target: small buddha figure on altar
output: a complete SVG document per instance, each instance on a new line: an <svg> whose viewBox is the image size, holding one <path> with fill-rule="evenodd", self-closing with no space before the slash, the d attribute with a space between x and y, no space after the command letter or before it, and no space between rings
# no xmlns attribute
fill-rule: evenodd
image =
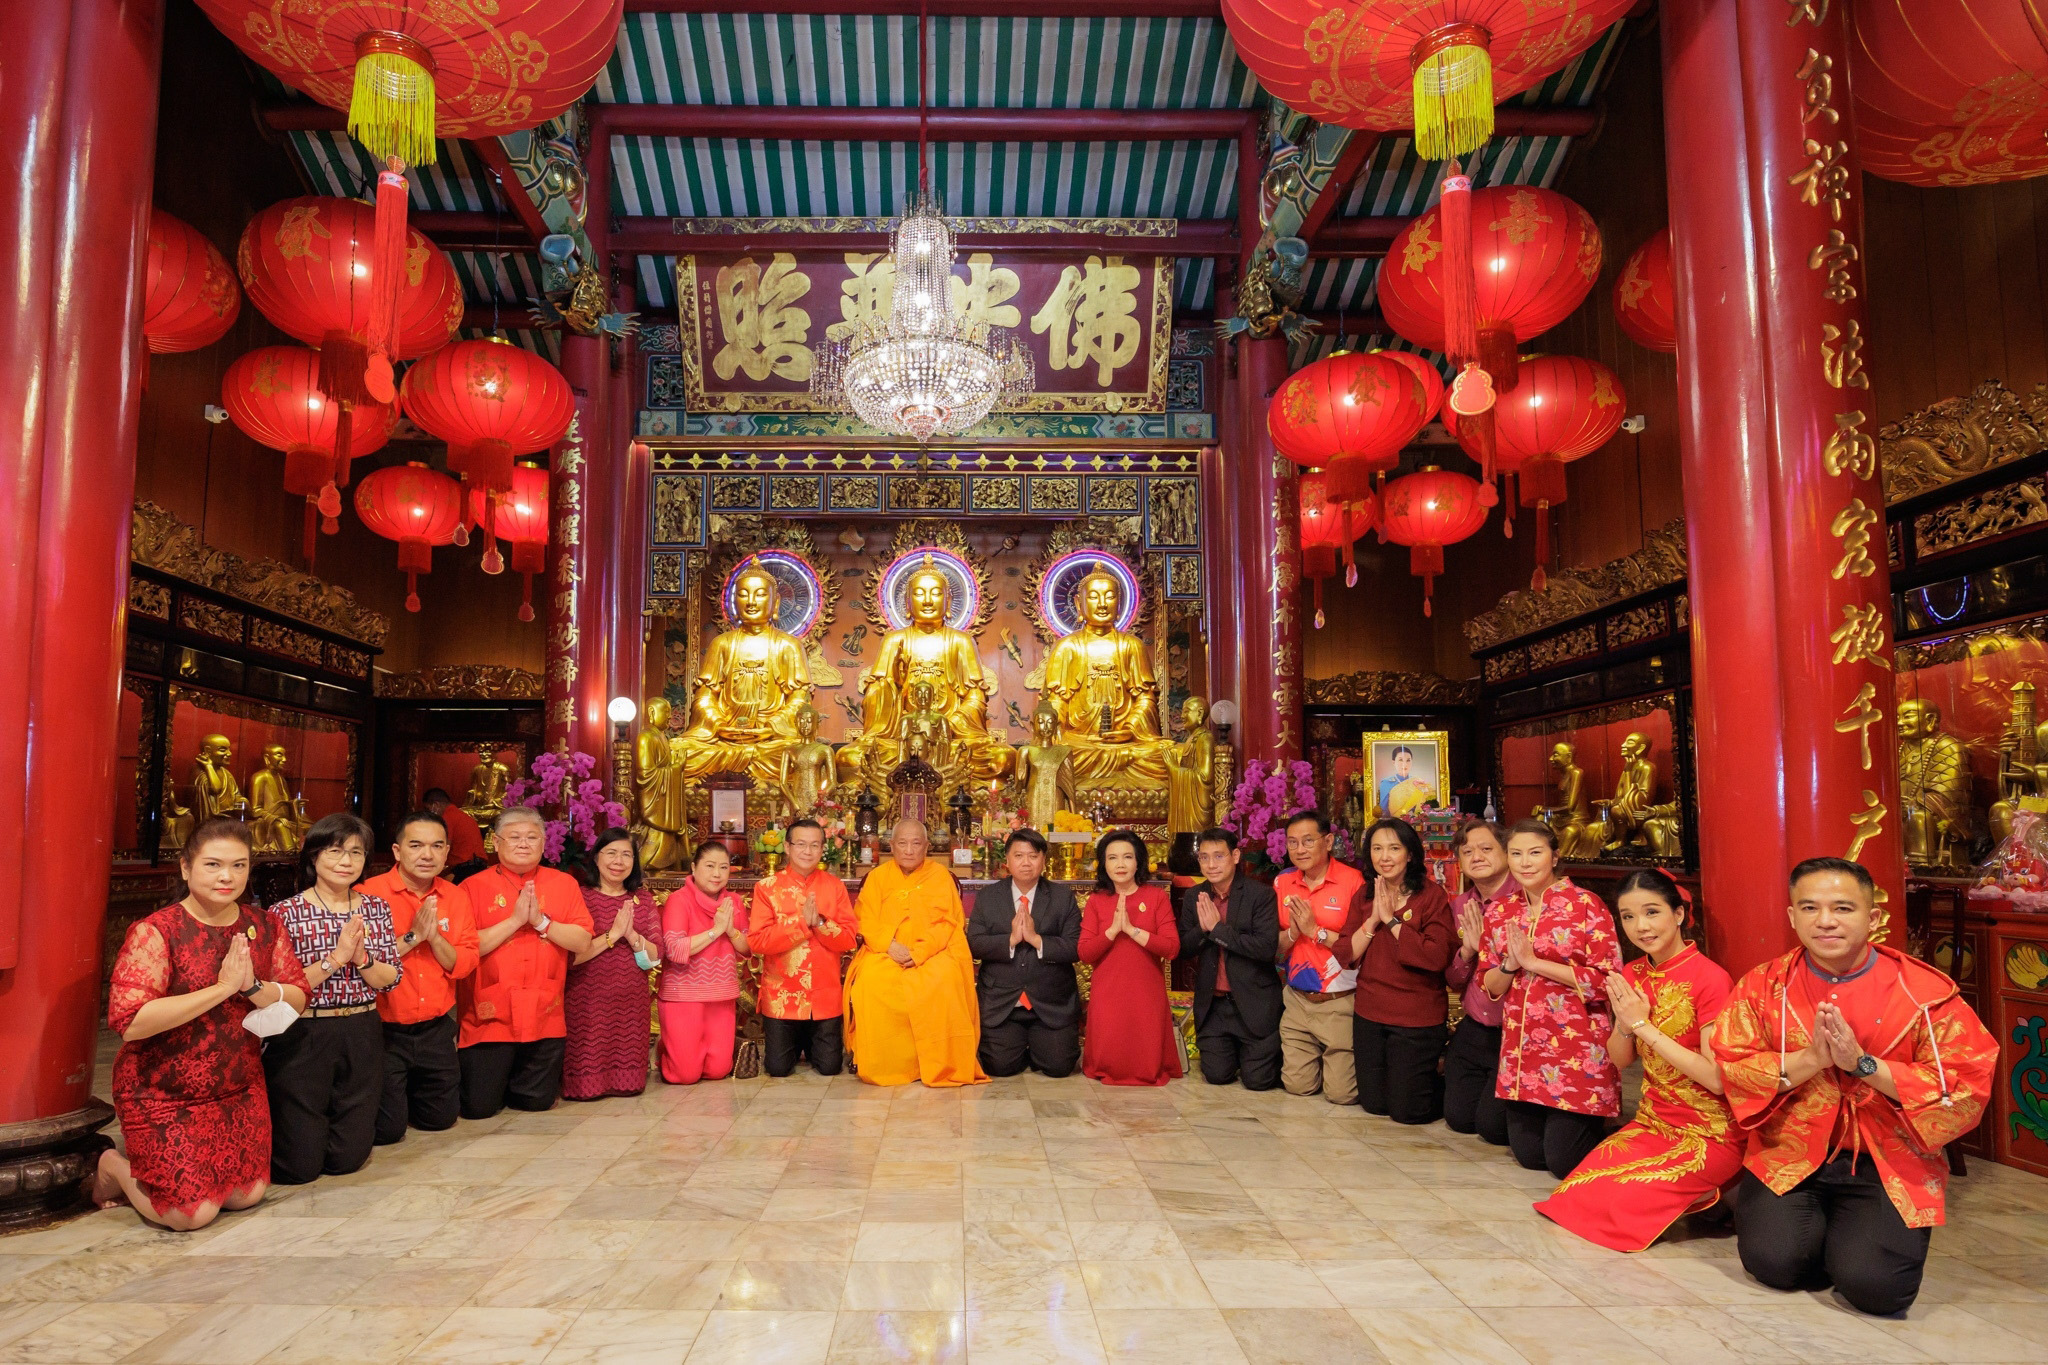
<svg viewBox="0 0 2048 1365"><path fill-rule="evenodd" d="M1361 771L1355 771L1348 777L1348 795L1344 801L1345 825L1352 833L1354 840L1361 836L1367 824L1365 817L1365 774Z"/></svg>
<svg viewBox="0 0 2048 1365"><path fill-rule="evenodd" d="M503 810L505 793L511 780L508 767L497 759L494 747L485 745L479 747L479 761L472 771L470 783L460 807L482 826L488 826Z"/></svg>
<svg viewBox="0 0 2048 1365"><path fill-rule="evenodd" d="M1603 852L1647 851L1659 858L1676 857L1679 851L1677 802L1656 804L1657 771L1649 755L1649 739L1638 731L1625 736L1620 748L1622 768L1606 817L1610 837Z"/></svg>
<svg viewBox="0 0 2048 1365"><path fill-rule="evenodd" d="M1574 745L1561 741L1553 747L1549 760L1557 797L1556 805L1535 807L1534 815L1550 824L1558 837L1560 857L1567 860L1581 860L1596 857L1607 838L1607 824L1591 819L1582 768L1577 764Z"/></svg>
<svg viewBox="0 0 2048 1365"><path fill-rule="evenodd" d="M674 746L682 777L693 781L713 773L748 772L759 784L779 783L783 754L798 744L797 711L811 703L811 685L802 643L774 625L778 607L777 583L767 569L751 564L738 575L734 588L735 626L714 638L694 685L689 726Z"/></svg>
<svg viewBox="0 0 2048 1365"><path fill-rule="evenodd" d="M190 784L192 789L191 812L195 826L215 817L242 818L246 815L246 800L229 766L232 758L232 744L225 735L211 734L201 740L195 760Z"/></svg>
<svg viewBox="0 0 2048 1365"><path fill-rule="evenodd" d="M816 738L821 717L812 705L804 704L794 714L799 743L784 752L780 784L784 799L794 817L808 815L821 799L829 795L833 787L833 755L829 746Z"/></svg>
<svg viewBox="0 0 2048 1365"><path fill-rule="evenodd" d="M1032 715L1033 741L1016 749L1016 772L1023 794L1022 804L1025 823L1044 834L1053 831L1055 812L1071 808L1075 799L1070 747L1058 742L1059 714L1048 702L1041 702Z"/></svg>
<svg viewBox="0 0 2048 1365"><path fill-rule="evenodd" d="M250 792L253 851L257 853L295 853L300 849L306 830L310 824L301 799L293 793L287 774L288 754L283 745L271 744L263 750L264 766L251 776Z"/></svg>
<svg viewBox="0 0 2048 1365"><path fill-rule="evenodd" d="M989 733L987 719L988 698L995 690L995 681L982 669L972 638L946 623L951 588L942 571L928 565L913 573L906 584L910 622L884 636L875 664L862 674L862 734L837 750L836 760L841 781L854 782L864 770L884 778L903 757L900 726L915 681L928 682L936 711L943 717L953 771L948 777L984 781L1010 771L1014 749Z"/></svg>
<svg viewBox="0 0 2048 1365"><path fill-rule="evenodd" d="M1092 786L1118 788L1155 787L1167 777L1167 754L1174 742L1161 736L1157 710L1158 688L1145 647L1136 637L1116 627L1123 603L1119 580L1104 570L1085 577L1080 585L1082 623L1054 644L1045 664L1043 691L1061 715L1061 741L1072 748L1075 778Z"/></svg>
<svg viewBox="0 0 2048 1365"><path fill-rule="evenodd" d="M1970 835L1970 777L1966 755L1959 741L1941 731L1941 712L1933 704L1916 698L1899 702L1897 712L1903 840L1908 864L1929 868L1967 866L1967 847Z"/></svg>
<svg viewBox="0 0 2048 1365"><path fill-rule="evenodd" d="M1991 837L2002 843L2012 836L2014 818L2023 799L2048 794L2048 765L2042 762L2048 754L2048 727L2037 725L2035 708L2036 692L2034 685L2023 680L2011 686L2009 716L1999 743L1999 784L2001 795L1988 812Z"/></svg>
<svg viewBox="0 0 2048 1365"><path fill-rule="evenodd" d="M648 698L642 710L643 725L635 742L635 784L641 820L635 832L643 868L649 871L669 871L681 866L690 852L683 780L674 750L678 737L671 733L672 704L663 696Z"/></svg>
<svg viewBox="0 0 2048 1365"><path fill-rule="evenodd" d="M159 847L160 851L168 853L182 852L195 827L192 811L180 801L173 776L167 771L163 779Z"/></svg>
<svg viewBox="0 0 2048 1365"><path fill-rule="evenodd" d="M1183 704L1181 715L1186 738L1167 749L1168 803L1167 831L1170 835L1196 834L1214 823L1213 785L1215 768L1214 739L1207 723L1207 704L1204 698L1190 695Z"/></svg>
<svg viewBox="0 0 2048 1365"><path fill-rule="evenodd" d="M943 774L950 775L953 765L945 716L935 706L933 689L928 679L919 678L910 684L908 706L899 722L898 743L903 756L920 758Z"/></svg>

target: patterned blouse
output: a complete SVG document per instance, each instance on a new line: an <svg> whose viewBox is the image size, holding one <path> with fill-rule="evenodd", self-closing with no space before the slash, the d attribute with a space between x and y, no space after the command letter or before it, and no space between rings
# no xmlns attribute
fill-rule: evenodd
<svg viewBox="0 0 2048 1365"><path fill-rule="evenodd" d="M1619 1113L1619 1075L1605 1048L1612 1026L1605 990L1606 975L1620 969L1619 945L1611 915L1600 898L1562 878L1544 892L1540 906L1528 907L1522 889L1511 881L1488 910L1486 935L1481 954L1482 971L1498 968L1505 958L1508 928L1519 920L1537 957L1572 967L1577 987L1561 985L1526 968L1516 974L1502 1005L1502 1042L1496 1088L1498 1097L1581 1114L1611 1116Z"/></svg>
<svg viewBox="0 0 2048 1365"><path fill-rule="evenodd" d="M271 906L289 933L293 952L301 963L316 963L331 952L350 914L346 906L330 908L312 888ZM379 897L357 893L352 899L365 927L364 947L372 961L391 965L399 974L384 991L396 985L403 972L395 941L389 904ZM334 1009L373 1004L379 992L369 986L355 969L345 967L309 994L308 1010Z"/></svg>

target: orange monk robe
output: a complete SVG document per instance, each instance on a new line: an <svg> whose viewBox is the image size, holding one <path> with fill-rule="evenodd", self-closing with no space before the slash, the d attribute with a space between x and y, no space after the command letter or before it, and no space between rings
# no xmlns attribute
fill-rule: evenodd
<svg viewBox="0 0 2048 1365"><path fill-rule="evenodd" d="M879 1085L900 1085L920 1080L933 1087L984 1083L988 1079L976 1062L980 1022L972 959L964 931L964 916L957 885L946 867L928 860L907 875L893 862L883 864L867 877L855 907L863 942L847 972L845 986L845 1041L863 1081ZM912 967L901 967L888 955L891 940L902 943L915 961Z"/></svg>

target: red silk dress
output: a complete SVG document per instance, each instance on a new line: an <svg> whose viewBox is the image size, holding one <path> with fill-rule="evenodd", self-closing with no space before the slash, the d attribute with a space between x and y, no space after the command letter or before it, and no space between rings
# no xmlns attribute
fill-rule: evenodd
<svg viewBox="0 0 2048 1365"><path fill-rule="evenodd" d="M1531 910L1521 889L1511 880L1496 903L1505 913L1489 909L1481 959L1486 969L1499 968L1505 956L1508 928L1519 919L1537 956L1571 967L1578 985L1566 987L1527 969L1517 974L1503 1002L1502 1039L1496 1093L1502 1100L1527 1102L1572 1113L1607 1116L1619 1114L1619 1075L1605 1049L1612 1022L1604 986L1607 973L1620 968L1619 948L1612 917L1598 897L1563 878L1545 890L1541 905Z"/></svg>
<svg viewBox="0 0 2048 1365"><path fill-rule="evenodd" d="M1098 891L1089 896L1084 906L1078 956L1093 968L1088 987L1087 1023L1082 1062L1083 1073L1105 1084L1159 1086L1183 1074L1169 1007L1161 961L1173 959L1179 952L1178 928L1167 887L1150 885L1137 888L1127 901L1127 919L1132 926L1150 934L1144 947L1125 934L1110 940L1105 931L1115 918L1117 895Z"/></svg>
<svg viewBox="0 0 2048 1365"><path fill-rule="evenodd" d="M1587 1240L1617 1251L1644 1251L1680 1216L1712 1206L1741 1168L1744 1143L1726 1100L1691 1079L1639 1040L1636 1045L1645 1072L1641 1100L1632 1121L1603 1141L1535 1210ZM1727 972L1689 945L1660 967L1643 958L1625 965L1621 973L1650 1003L1649 1022L1678 1044L1706 1056L1700 1034L1717 1019L1733 988Z"/></svg>
<svg viewBox="0 0 2048 1365"><path fill-rule="evenodd" d="M219 1206L228 1195L270 1178L271 1130L260 1040L241 1026L252 1007L243 996L235 995L188 1022L137 1042L122 1042L112 1072L112 1095L134 1179L158 1211L193 1215L204 1203ZM267 910L247 906L231 925L203 925L179 903L157 911L131 927L112 968L108 1023L117 1034L126 1030L149 1001L217 986L221 963L234 937L247 936L257 979L309 990L279 917Z"/></svg>

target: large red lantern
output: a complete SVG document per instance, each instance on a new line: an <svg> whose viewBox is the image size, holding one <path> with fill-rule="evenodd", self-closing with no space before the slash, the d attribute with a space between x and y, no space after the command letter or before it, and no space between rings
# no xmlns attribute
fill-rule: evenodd
<svg viewBox="0 0 2048 1365"><path fill-rule="evenodd" d="M1381 497L1382 532L1388 541L1410 547L1411 573L1425 579L1425 615L1432 615L1433 580L1445 571L1443 547L1469 538L1483 526L1488 511L1479 498L1480 484L1467 475L1428 466L1388 482Z"/></svg>
<svg viewBox="0 0 2048 1365"><path fill-rule="evenodd" d="M1385 356L1409 370L1423 386L1424 398L1423 425L1436 417L1442 405L1445 394L1445 386L1441 375L1434 363L1417 353L1389 348L1375 348L1370 354Z"/></svg>
<svg viewBox="0 0 2048 1365"><path fill-rule="evenodd" d="M1401 451L1427 420L1428 391L1412 369L1385 353L1339 352L1309 365L1289 376L1275 394L1268 411L1268 428L1277 451L1296 463L1325 470L1332 499L1339 502L1359 502L1371 495L1373 474L1395 467Z"/></svg>
<svg viewBox="0 0 2048 1365"><path fill-rule="evenodd" d="M1846 87L1853 95L1857 161L1864 170L1885 179L1927 187L1973 185L2029 178L2048 173L2048 27L2041 4L2029 0L1868 0L1853 8ZM1837 71L1832 91L1838 111L1844 82Z"/></svg>
<svg viewBox="0 0 2048 1365"><path fill-rule="evenodd" d="M1675 301L1670 232L1668 226L1651 237L1628 258L1616 282L1613 303L1616 320L1623 331L1641 346L1665 353L1675 353L1678 347L1675 326Z"/></svg>
<svg viewBox="0 0 2048 1365"><path fill-rule="evenodd" d="M1524 359L1521 382L1513 394L1502 397L1495 411L1495 434L1503 462L1515 461L1520 505L1536 509L1536 568L1531 587L1541 592L1547 581L1549 509L1566 501L1565 465L1602 447L1616 434L1625 415L1625 399L1619 380L1607 366L1577 356L1543 355Z"/></svg>
<svg viewBox="0 0 2048 1365"><path fill-rule="evenodd" d="M329 535L337 531L340 502L334 480L335 450L343 450L347 459L374 452L388 441L396 416L390 408L372 402L347 409L327 398L317 387L318 355L297 346L274 346L255 349L235 359L223 378L222 403L239 430L260 444L285 452L284 488L288 494L305 498L304 552L310 565L314 559L316 514L324 518L323 528ZM346 440L336 441L346 414Z"/></svg>
<svg viewBox="0 0 2048 1365"><path fill-rule="evenodd" d="M226 333L239 315L241 295L231 268L213 243L189 225L159 209L152 209L148 237L149 252L142 329L149 351L158 354L185 352L207 347Z"/></svg>
<svg viewBox="0 0 2048 1365"><path fill-rule="evenodd" d="M431 571L431 549L451 543L462 516L462 491L458 481L419 462L379 469L361 480L354 495L357 512L366 526L376 534L399 543L398 566L407 576L406 611L418 613L417 576Z"/></svg>
<svg viewBox="0 0 2048 1365"><path fill-rule="evenodd" d="M467 489L466 519L472 524L488 523L488 533L511 544L510 568L523 576L523 596L518 619L532 622L532 576L545 570L545 554L550 532L550 487L548 471L534 464L522 463L514 467L509 491L497 498L495 509L489 506L490 496L484 488L472 486Z"/></svg>

